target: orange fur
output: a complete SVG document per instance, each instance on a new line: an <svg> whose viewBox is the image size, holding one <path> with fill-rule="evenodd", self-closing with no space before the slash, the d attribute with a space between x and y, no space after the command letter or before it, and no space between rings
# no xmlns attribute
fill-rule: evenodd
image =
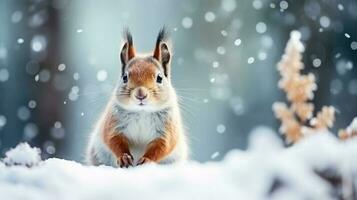
<svg viewBox="0 0 357 200"><path fill-rule="evenodd" d="M129 72L130 79L130 83L131 87L144 86L148 87L146 88L151 88L155 87L155 82L156 68L155 64L148 61L142 60L138 60L131 64L131 66Z"/></svg>
<svg viewBox="0 0 357 200"><path fill-rule="evenodd" d="M165 134L161 137L157 138L151 142L149 144L141 160L147 160L157 162L161 161L164 158L170 153L176 145L176 144L178 140L178 136L175 129L174 125L172 121L168 121L166 127L165 126L166 129Z"/></svg>
<svg viewBox="0 0 357 200"><path fill-rule="evenodd" d="M103 140L110 150L114 153L118 160L120 166L125 165L127 168L127 165L132 165L132 156L129 149L129 142L127 138L121 133L118 132L115 128L117 121L111 114L107 114L107 115L104 120L103 128L102 132Z"/></svg>
<svg viewBox="0 0 357 200"><path fill-rule="evenodd" d="M128 54L128 60L129 60L135 57L135 48L133 46L129 45Z"/></svg>
<svg viewBox="0 0 357 200"><path fill-rule="evenodd" d="M153 57L159 61L161 60L161 53L160 44L162 43L158 42L160 43L157 43L154 50Z"/></svg>

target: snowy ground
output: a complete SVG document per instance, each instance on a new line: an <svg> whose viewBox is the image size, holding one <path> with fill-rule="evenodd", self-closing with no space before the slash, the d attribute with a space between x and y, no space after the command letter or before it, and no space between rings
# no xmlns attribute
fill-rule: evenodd
<svg viewBox="0 0 357 200"><path fill-rule="evenodd" d="M356 181L357 165L357 140L351 140L344 142L339 141L329 134L318 134L308 137L292 147L285 149L280 141L268 130L260 130L252 134L249 150L245 151L233 150L220 162L213 162L202 164L194 162L171 166L146 165L135 168L123 169L117 169L109 167L90 167L71 161L56 159L50 159L37 163L36 150L28 149L25 144L8 153L6 158L0 164L0 199L5 200L30 199L81 199L85 200L96 199L153 199L157 200L178 199L247 199L251 200L260 199L333 199L344 196L344 199L355 199ZM24 157L24 155L32 156L33 160Z"/></svg>

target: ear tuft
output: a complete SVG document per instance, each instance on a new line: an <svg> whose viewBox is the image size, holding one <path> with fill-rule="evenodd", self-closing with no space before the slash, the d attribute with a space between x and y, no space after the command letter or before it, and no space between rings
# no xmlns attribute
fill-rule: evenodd
<svg viewBox="0 0 357 200"><path fill-rule="evenodd" d="M126 65L131 59L135 57L135 49L133 45L133 41L132 36L128 28L125 28L123 32L124 45L123 45L120 53L120 57L122 65L122 75L124 74L124 70Z"/></svg>
<svg viewBox="0 0 357 200"><path fill-rule="evenodd" d="M133 45L133 41L132 36L130 32L129 28L124 28L123 35L124 39L129 45Z"/></svg>
<svg viewBox="0 0 357 200"><path fill-rule="evenodd" d="M160 30L157 38L155 47L153 55L153 57L161 63L164 69L164 73L167 78L169 75L169 65L171 57L171 54L170 49L168 45L169 33L166 27L164 25Z"/></svg>
<svg viewBox="0 0 357 200"><path fill-rule="evenodd" d="M164 26L160 29L157 39L156 44L158 44L162 42L167 42L167 41L169 37L169 32L166 26Z"/></svg>

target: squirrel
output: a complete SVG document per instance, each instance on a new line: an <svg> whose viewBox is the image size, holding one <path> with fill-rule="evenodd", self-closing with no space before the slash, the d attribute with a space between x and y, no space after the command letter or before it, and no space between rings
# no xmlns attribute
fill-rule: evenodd
<svg viewBox="0 0 357 200"><path fill-rule="evenodd" d="M102 115L90 137L86 157L87 163L91 165L107 165L115 167L126 168L152 162L162 164L175 163L187 160L188 156L188 146L185 133L183 126L176 93L171 83L170 67L172 56L167 28L163 27L159 32L153 53L148 55L137 55L133 43L132 35L127 28L124 32L124 41L120 52L121 68L121 76L107 105Z"/></svg>

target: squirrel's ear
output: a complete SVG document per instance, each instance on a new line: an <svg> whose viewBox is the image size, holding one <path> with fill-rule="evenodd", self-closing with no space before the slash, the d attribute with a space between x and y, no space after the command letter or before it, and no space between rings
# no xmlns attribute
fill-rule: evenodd
<svg viewBox="0 0 357 200"><path fill-rule="evenodd" d="M169 76L170 72L170 68L171 52L167 41L168 39L168 32L164 26L160 31L158 35L154 51L153 56L154 58L160 62L164 70L164 74L167 78Z"/></svg>
<svg viewBox="0 0 357 200"><path fill-rule="evenodd" d="M127 28L124 32L124 45L123 45L120 53L120 57L122 66L122 74L124 74L124 70L126 65L131 59L135 57L135 49L133 45L132 35L128 29Z"/></svg>

